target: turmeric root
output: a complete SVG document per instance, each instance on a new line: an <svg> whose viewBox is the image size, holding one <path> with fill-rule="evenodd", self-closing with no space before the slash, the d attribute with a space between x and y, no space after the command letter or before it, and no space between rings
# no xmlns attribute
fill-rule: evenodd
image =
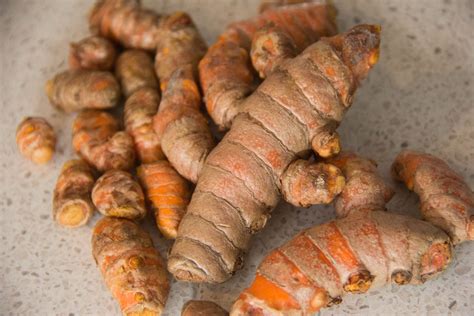
<svg viewBox="0 0 474 316"><path fill-rule="evenodd" d="M250 235L262 229L271 211L279 201L281 177L290 164L301 154L309 151L314 137L319 137L321 131L332 131L343 118L357 87L375 63L380 41L379 26L361 25L353 28L346 33L322 40L308 47L302 54L286 63L284 67L272 73L242 105L243 113L236 117L230 130L209 156L200 175L192 198L182 222L168 261L168 269L176 278L189 281L214 283L226 281L242 263L242 257L247 248ZM330 66L331 72L325 71Z"/></svg>
<svg viewBox="0 0 474 316"><path fill-rule="evenodd" d="M281 182L281 189L283 197L286 201L296 206L304 207L308 207L312 205L323 204L328 204L332 202L337 195L341 192L344 187L345 183L344 177L339 169L331 164L319 163L312 163L306 160L298 159L289 166L282 176Z"/></svg>
<svg viewBox="0 0 474 316"><path fill-rule="evenodd" d="M116 57L116 49L113 43L107 39L99 36L89 36L76 43L71 43L70 47L69 62L69 67L74 70L78 69L101 70L111 70L114 65Z"/></svg>
<svg viewBox="0 0 474 316"><path fill-rule="evenodd" d="M196 83L193 78L191 66L188 65L177 70L169 81L163 95L163 99L160 105L158 113L155 115L153 123L155 132L159 137L163 151L170 162L177 171L184 177L194 183L196 182L206 159L209 153L215 144L206 119L199 110L200 102L200 94Z"/></svg>
<svg viewBox="0 0 474 316"><path fill-rule="evenodd" d="M449 237L441 230L430 223L405 216L385 212L385 204L392 196L386 192L391 192L376 173L375 164L369 160L351 155L342 155L329 162L340 166L347 179L347 184L340 199L344 200L337 205L344 205L347 216L303 231L285 244L269 253L260 264L254 281L239 297L232 308L230 315L303 315L315 313L322 308L340 303L345 293L364 293L369 290L393 282L400 285L422 283L436 276L448 266L452 257L452 249ZM359 184L364 185L357 190Z"/></svg>
<svg viewBox="0 0 474 316"><path fill-rule="evenodd" d="M206 119L200 111L201 98L196 78L197 70L197 64L204 54L207 47L192 20L186 13L178 12L162 18L160 39L157 43L157 52L155 60L155 69L160 81L163 97L159 110L154 119L154 127L162 145L162 149L168 159L175 169L184 177L192 182L196 182L206 158L215 144Z"/></svg>
<svg viewBox="0 0 474 316"><path fill-rule="evenodd" d="M160 35L159 24L160 16L153 11L140 8L140 0L97 0L89 15L89 24L91 32L109 38L111 38L128 48L136 48L148 50L152 50L156 49L158 39Z"/></svg>
<svg viewBox="0 0 474 316"><path fill-rule="evenodd" d="M141 229L137 224L130 220L110 217L105 217L98 222L94 229L92 239L92 250L94 258L104 278L106 284L119 304L124 315L131 316L153 316L162 314L169 292L169 285L166 271L161 256L155 248L151 239L147 232Z"/></svg>
<svg viewBox="0 0 474 316"><path fill-rule="evenodd" d="M92 200L98 211L106 216L119 217L130 219L142 219L146 214L146 210L144 196L142 189L138 182L134 179L132 175L127 172L119 170L109 170L98 179L93 188L92 193Z"/></svg>
<svg viewBox="0 0 474 316"><path fill-rule="evenodd" d="M104 109L111 108L117 105L120 99L120 88L118 83L114 76L108 72L85 70L68 70L58 74L46 83L46 93L51 104L66 112L72 112L84 109Z"/></svg>
<svg viewBox="0 0 474 316"><path fill-rule="evenodd" d="M56 136L52 127L45 119L38 117L26 117L19 125L16 132L16 142L19 150L22 155L37 164L45 164L51 160L55 150L56 140Z"/></svg>
<svg viewBox="0 0 474 316"><path fill-rule="evenodd" d="M83 160L74 159L66 162L63 166L55 187L53 201L53 217L56 222L62 226L71 228L85 225L93 214L95 208L91 200L90 196L95 180L94 173L91 167Z"/></svg>
<svg viewBox="0 0 474 316"><path fill-rule="evenodd" d="M91 110L79 112L73 124L73 146L76 152L88 162L102 172L112 169L129 170L134 166L135 154L133 141L130 135L122 131L118 131L118 122L113 116L106 112Z"/></svg>
<svg viewBox="0 0 474 316"><path fill-rule="evenodd" d="M139 50L127 50L121 54L117 60L116 67L116 75L121 84L123 94L128 98L134 92L144 87L148 87L156 89L159 88L157 79L154 70L153 61L146 51Z"/></svg>
<svg viewBox="0 0 474 316"><path fill-rule="evenodd" d="M203 301L191 300L184 305L182 309L181 316L227 316L228 312L218 305L212 302L208 301Z"/></svg>
<svg viewBox="0 0 474 316"><path fill-rule="evenodd" d="M205 101L208 112L216 124L222 129L228 129L233 119L241 110L241 105L249 94L254 90L255 80L249 57L249 53L256 31L270 25L277 29L286 36L288 41L296 44L300 51L323 36L328 36L336 34L335 17L335 10L331 5L322 2L286 6L267 10L255 19L247 20L231 24L225 32L221 35L216 43L211 46L199 65L199 72L204 94ZM272 49L279 44L267 39L262 43L257 40L256 46ZM264 49L254 49L256 55ZM269 61L264 63L270 65Z"/></svg>
<svg viewBox="0 0 474 316"><path fill-rule="evenodd" d="M160 161L150 164L144 164L138 167L137 173L142 185L146 192L146 196L154 210L157 226L165 238L175 238L177 233L178 227L188 204L191 193L191 190L186 180L181 177L172 167L167 161Z"/></svg>
<svg viewBox="0 0 474 316"><path fill-rule="evenodd" d="M420 196L421 210L424 219L432 223L447 232L450 236L454 244L469 240L474 240L474 195L472 191L460 175L450 168L445 162L438 158L431 155L419 152L406 150L400 153L393 164L392 169L392 173L394 178L405 183L408 189L412 190Z"/></svg>
<svg viewBox="0 0 474 316"><path fill-rule="evenodd" d="M153 117L156 113L159 105L160 99L158 91L154 88L144 87L132 94L127 100L125 104L124 114L125 128L126 130L133 138L135 146L135 150L139 158L142 163L152 163L162 159L165 157L161 149L160 141L153 128Z"/></svg>
<svg viewBox="0 0 474 316"><path fill-rule="evenodd" d="M199 110L201 103L201 97L196 79L197 69L197 64L206 51L206 45L189 15L182 12L161 16L151 11L141 8L138 1L126 0L99 0L92 11L90 19L91 27L101 35L113 38L128 47L138 48L151 50L156 49L155 70L160 82L163 98L160 105L159 110L154 119L154 128L163 152L176 170L184 177L192 182L196 181L208 154L215 145L205 117Z"/></svg>

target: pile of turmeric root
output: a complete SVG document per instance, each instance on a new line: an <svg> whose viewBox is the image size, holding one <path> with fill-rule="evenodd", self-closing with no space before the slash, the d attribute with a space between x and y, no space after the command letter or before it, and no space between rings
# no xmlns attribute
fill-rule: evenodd
<svg viewBox="0 0 474 316"><path fill-rule="evenodd" d="M46 93L51 104L65 112L77 112L72 128L73 146L79 158L66 161L60 173L53 196L53 218L59 225L72 228L87 224L96 210L104 216L95 226L92 235L92 253L108 287L125 315L160 315L165 307L169 290L169 274L181 281L217 283L225 282L242 267L252 235L262 230L280 199L299 207L334 203L336 220L307 229L268 254L258 267L254 281L236 300L230 315L308 315L341 302L346 293L360 293L393 282L399 285L423 283L445 270L452 260L454 247L462 242L474 239L474 194L462 178L443 161L429 154L407 150L399 154L392 166L393 176L419 195L423 220L387 212L385 206L394 193L377 173L375 161L341 150L341 142L336 130L352 103L355 92L378 60L381 31L378 25L358 25L341 34L337 32L334 6L322 1L286 0L263 0L257 17L230 24L209 49L189 15L180 11L166 15L143 8L137 0L98 0L89 15L90 36L70 45L69 68L46 82ZM44 118L32 117L24 120L18 128L16 138L20 152L35 163L46 163L53 157L56 139L53 128ZM165 262L140 224L149 210L153 211L157 226L162 235L175 241ZM212 302L190 301L183 307L182 315L228 315L227 311ZM216 125L225 136L218 142L211 131L210 124Z"/></svg>

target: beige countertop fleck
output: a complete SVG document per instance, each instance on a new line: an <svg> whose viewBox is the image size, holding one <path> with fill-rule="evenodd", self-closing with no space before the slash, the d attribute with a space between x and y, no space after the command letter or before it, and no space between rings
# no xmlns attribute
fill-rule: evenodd
<svg viewBox="0 0 474 316"><path fill-rule="evenodd" d="M2 116L0 124L0 315L120 315L119 310L105 286L92 258L90 247L91 228L99 216L85 227L74 230L60 229L51 219L52 190L61 164L72 156L70 129L72 119L49 106L43 88L45 81L58 71L65 68L69 42L88 35L85 15L93 1L53 0L0 0L0 97ZM463 174L470 186L474 187L474 64L474 4L472 0L431 1L363 0L352 1L334 0L339 12L338 21L341 31L359 22L380 23L384 29L380 62L359 91L353 106L339 130L345 147L357 151L378 161L380 170L389 182L389 165L401 148L407 147L431 152L447 160L451 166ZM346 296L341 305L322 311L322 315L471 315L474 308L474 241L457 247L455 261L442 276L421 286L388 286L363 295ZM219 286L173 283L165 315L178 315L183 303L190 298L212 299L228 308L237 294L248 285L258 263L266 252L281 244L302 229L328 220L333 217L332 207L315 207L308 209L297 209L281 203L264 231L254 238L244 268L229 281ZM178 9L191 13L208 42L212 42L227 23L254 15L259 1L175 0L144 0L144 5L165 13ZM15 129L20 120L26 115L40 115L49 119L59 135L58 152L52 163L42 167L36 167L18 155L14 141ZM397 194L388 207L401 213L417 215L417 198L394 182ZM162 254L171 244L160 238L152 224L146 224Z"/></svg>

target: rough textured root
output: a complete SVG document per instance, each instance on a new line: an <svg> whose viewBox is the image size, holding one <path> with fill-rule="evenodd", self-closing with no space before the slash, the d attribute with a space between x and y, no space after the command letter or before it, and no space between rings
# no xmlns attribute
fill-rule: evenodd
<svg viewBox="0 0 474 316"><path fill-rule="evenodd" d="M159 26L160 16L155 12L141 8L138 0L97 0L89 15L89 24L91 32L117 41L126 47L150 50L156 49L159 36Z"/></svg>
<svg viewBox="0 0 474 316"><path fill-rule="evenodd" d="M407 187L417 193L420 197L421 209L424 218L428 221L446 231L450 236L455 245L464 241L474 239L474 194L462 177L448 166L445 162L434 156L424 153L407 150L400 153L395 160L392 166L392 173L394 178L405 183Z"/></svg>
<svg viewBox="0 0 474 316"><path fill-rule="evenodd" d="M385 202L389 200L390 192L382 183L375 170L375 164L369 160L350 154L342 154L331 161L339 166L346 176L347 182L339 201L339 207L344 205L343 212L339 209L339 219L311 228L300 233L287 243L268 254L258 267L256 277L248 289L244 290L232 308L231 315L304 314L314 313L321 309L341 302L341 297L347 293L364 293L371 289L393 282L400 285L407 284L418 284L436 276L447 268L452 258L452 248L449 236L440 229L427 222L405 216L388 213L384 211Z"/></svg>
<svg viewBox="0 0 474 316"><path fill-rule="evenodd" d="M68 70L60 73L46 83L45 90L51 104L66 112L72 112L87 109L104 109L111 108L117 105L120 100L120 87L116 79L111 73L107 72L81 69L82 70Z"/></svg>
<svg viewBox="0 0 474 316"><path fill-rule="evenodd" d="M155 212L156 224L163 235L167 238L176 238L178 227L185 212L192 192L187 181L180 176L167 161L160 161L152 164L144 164L138 167L137 172L139 178L145 191L147 198Z"/></svg>
<svg viewBox="0 0 474 316"><path fill-rule="evenodd" d="M348 45L353 45L352 40L361 41L368 46L353 51L353 58L345 61L351 64L355 59L364 64L378 52L378 43L367 39L373 37L379 38L379 30L376 26L360 25L344 34L313 44L297 57L286 63L282 69L272 73L246 101L242 106L245 112L236 117L230 130L208 157L198 180L197 185L183 222L199 217L208 223L198 236L192 230L179 230L177 240L170 253L167 269L178 278L198 282L224 282L242 265L242 254L247 250L249 235L263 228L271 210L277 205L280 195L280 178L292 162L310 151L312 139L322 130L330 130L335 128L350 104L344 105L343 97L350 101L356 88L354 77L362 77L366 74L353 73L350 69L367 72L369 68L347 65L339 57ZM336 40L344 43L336 49L328 42ZM330 66L338 70L328 74L323 70ZM229 214L224 218L211 215L216 213ZM214 200L212 214L207 204ZM367 38L361 38L360 34L365 34Z"/></svg>
<svg viewBox="0 0 474 316"><path fill-rule="evenodd" d="M160 96L157 90L153 88L145 87L133 93L127 100L125 104L124 115L124 122L126 131L132 136L135 144L135 150L139 159L143 163L151 163L163 159L164 157L159 138L155 133L153 127L153 117L157 112L160 100Z"/></svg>
<svg viewBox="0 0 474 316"><path fill-rule="evenodd" d="M94 173L91 167L83 160L68 160L63 166L55 187L53 201L53 217L56 222L62 226L71 228L81 226L86 224L92 215L95 209L92 203L90 196L95 180Z"/></svg>
<svg viewBox="0 0 474 316"><path fill-rule="evenodd" d="M135 156L134 145L132 137L124 131L118 131L118 122L113 116L106 112L91 110L79 112L73 124L73 146L76 152L97 169L102 172L113 169L128 170L134 166Z"/></svg>
<svg viewBox="0 0 474 316"><path fill-rule="evenodd" d="M273 26L267 26L256 33L253 38L250 54L252 65L259 74L260 78L265 78L287 59L295 57L297 54L297 49L291 37L283 31Z"/></svg>
<svg viewBox="0 0 474 316"><path fill-rule="evenodd" d="M16 132L16 142L19 150L22 155L37 164L44 164L48 162L52 159L55 150L56 140L56 136L52 127L45 119L38 117L26 117L19 125Z"/></svg>
<svg viewBox="0 0 474 316"><path fill-rule="evenodd" d="M200 96L198 87L193 74L193 70L191 64L177 69L167 83L163 95L163 99L160 105L159 110L154 119L154 126L155 132L160 140L163 151L170 162L177 171L184 177L192 182L196 182L200 173L205 160L215 144L206 119L203 114L199 111L200 103Z"/></svg>
<svg viewBox="0 0 474 316"><path fill-rule="evenodd" d="M295 160L288 168L283 175L281 181L281 189L283 197L286 201L296 206L305 207L318 204L330 204L336 196L340 193L344 187L345 183L344 177L339 169L333 165L322 163L314 163L304 160Z"/></svg>
<svg viewBox="0 0 474 316"><path fill-rule="evenodd" d="M75 43L70 43L69 64L69 68L74 70L79 69L102 70L111 70L114 65L117 53L114 44L107 39L99 36L89 36Z"/></svg>
<svg viewBox="0 0 474 316"><path fill-rule="evenodd" d="M136 50L127 50L118 57L115 69L115 73L117 78L121 84L123 93L127 98L140 89L146 87L157 89L160 87L154 71L153 60L151 56L146 51Z"/></svg>
<svg viewBox="0 0 474 316"><path fill-rule="evenodd" d="M323 36L328 36L336 34L335 17L335 10L331 5L324 3L309 3L300 5L286 6L268 10L256 18L235 23L229 26L225 32L221 35L216 43L211 46L199 65L199 71L207 109L214 122L222 129L229 128L233 119L240 111L240 106L243 101L254 89L256 79L250 62L249 54L252 40L255 36L256 31L261 29L270 24L282 34L285 34L285 43L291 40L300 51ZM260 53L262 48L254 50ZM256 39L257 44L262 42Z"/></svg>
<svg viewBox="0 0 474 316"><path fill-rule="evenodd" d="M279 248L271 252L262 262L257 271L257 276L249 288L243 291L231 310L231 315L249 315L253 313L257 315L277 314L281 313L285 315L315 313L320 309L341 302L341 297L347 293L364 293L368 290L382 286L392 281L399 284L418 284L438 274L445 269L451 260L451 248L449 237L440 230L428 223L415 219L379 211L373 211L363 216L353 215L311 228L301 233Z"/></svg>
<svg viewBox="0 0 474 316"><path fill-rule="evenodd" d="M206 119L199 110L201 105L201 98L196 78L197 64L204 54L207 47L192 20L188 15L182 12L177 12L162 19L160 24L161 34L155 59L155 69L160 81L163 97L159 110L154 119L154 128L161 141L163 151L174 168L184 177L192 182L196 182L205 159L215 144Z"/></svg>
<svg viewBox="0 0 474 316"><path fill-rule="evenodd" d="M161 257L154 246L150 236L135 223L131 220L106 217L97 223L94 229L92 239L92 250L94 258L104 278L106 284L119 304L124 315L131 316L153 316L162 314L169 292L169 285L166 270Z"/></svg>
<svg viewBox="0 0 474 316"><path fill-rule="evenodd" d="M374 209L381 210L385 210L385 204L392 198L394 191L383 180L377 172L377 166L375 162L369 159L358 156L351 152L342 152L337 156L326 161L341 169L346 179L346 185L341 194L336 199L335 204L336 216L339 218L349 216L351 212L370 211Z"/></svg>
<svg viewBox="0 0 474 316"><path fill-rule="evenodd" d="M92 191L92 200L98 211L106 216L126 218L129 219L141 219L146 215L146 211L144 195L141 187L131 174L127 172L119 170L109 170L97 180Z"/></svg>
<svg viewBox="0 0 474 316"><path fill-rule="evenodd" d="M215 303L210 301L204 301L192 300L187 302L183 306L181 316L227 316L228 312L221 307Z"/></svg>
<svg viewBox="0 0 474 316"><path fill-rule="evenodd" d="M170 15L164 16L160 21L160 36L157 45L157 50L155 60L155 69L156 73L159 78L162 91L166 89L168 82L175 71L184 66L190 65L194 75L197 71L197 66L199 61L206 52L207 46L189 15L183 12L176 12Z"/></svg>

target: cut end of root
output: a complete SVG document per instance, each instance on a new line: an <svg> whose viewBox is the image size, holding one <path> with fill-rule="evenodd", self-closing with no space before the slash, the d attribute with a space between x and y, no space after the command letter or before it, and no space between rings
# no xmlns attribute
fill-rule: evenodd
<svg viewBox="0 0 474 316"><path fill-rule="evenodd" d="M78 227L84 225L87 221L89 217L89 213L87 207L84 203L78 202L67 204L58 212L56 219L59 224L66 227Z"/></svg>
<svg viewBox="0 0 474 316"><path fill-rule="evenodd" d="M410 283L410 282L412 278L412 273L409 271L402 270L398 270L398 271L393 272L391 278L393 281L399 285L404 285Z"/></svg>
<svg viewBox="0 0 474 316"><path fill-rule="evenodd" d="M135 220L141 219L146 215L144 211L131 206L128 206L124 205L126 206L122 206L115 208L111 209L103 215L124 218Z"/></svg>
<svg viewBox="0 0 474 316"><path fill-rule="evenodd" d="M356 293L364 293L368 291L371 285L374 278L370 273L369 271L364 270L350 276L348 280L344 286L344 290L347 292Z"/></svg>
<svg viewBox="0 0 474 316"><path fill-rule="evenodd" d="M421 273L420 274L421 281L423 282L435 276L447 268L452 258L452 248L450 242L445 242L443 243L437 243L433 244L423 256L421 261L420 268Z"/></svg>
<svg viewBox="0 0 474 316"><path fill-rule="evenodd" d="M52 158L54 153L54 150L50 147L42 147L35 149L33 153L31 158L34 163L39 164L39 165L48 163Z"/></svg>

